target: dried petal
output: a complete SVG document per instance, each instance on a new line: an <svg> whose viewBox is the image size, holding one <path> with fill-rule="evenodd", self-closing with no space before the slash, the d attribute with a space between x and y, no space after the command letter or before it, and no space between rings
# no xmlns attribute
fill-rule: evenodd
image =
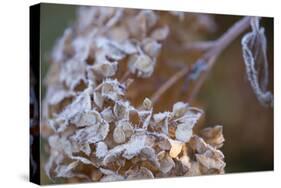
<svg viewBox="0 0 281 188"><path fill-rule="evenodd" d="M121 144L119 143L124 143L126 140L126 136L122 128L123 127L116 127L114 130L113 134L113 138L116 143Z"/></svg>
<svg viewBox="0 0 281 188"><path fill-rule="evenodd" d="M120 84L117 80L107 79L101 84L101 93L102 97L105 97L114 101L116 101L121 98L124 94L124 86Z"/></svg>
<svg viewBox="0 0 281 188"><path fill-rule="evenodd" d="M160 28L158 28L152 32L151 37L156 40L161 41L166 39L169 33L169 28L168 26L164 26Z"/></svg>
<svg viewBox="0 0 281 188"><path fill-rule="evenodd" d="M200 134L208 144L212 145L213 147L218 148L222 147L224 141L225 141L224 137L222 133L223 129L222 126L219 125L212 128L206 128L202 130Z"/></svg>
<svg viewBox="0 0 281 188"><path fill-rule="evenodd" d="M182 150L183 144L182 142L170 139L169 138L170 145L171 143L171 148L169 153L172 158L176 158L180 153Z"/></svg>
<svg viewBox="0 0 281 188"><path fill-rule="evenodd" d="M160 43L155 40L150 39L146 39L143 43L142 47L145 53L148 55L152 58L157 57L159 53L162 46Z"/></svg>
<svg viewBox="0 0 281 188"><path fill-rule="evenodd" d="M114 116L111 108L109 107L107 108L106 108L100 113L102 117L105 121L109 123L113 121L114 120Z"/></svg>
<svg viewBox="0 0 281 188"><path fill-rule="evenodd" d="M175 168L175 164L173 160L166 152L163 151L158 154L158 158L160 162L160 171L165 174L169 172L174 166Z"/></svg>
<svg viewBox="0 0 281 188"><path fill-rule="evenodd" d="M182 117L189 109L188 110L189 105L186 103L180 102L178 102L174 104L173 107L173 111L172 113L175 118Z"/></svg>
<svg viewBox="0 0 281 188"><path fill-rule="evenodd" d="M72 136L73 140L77 141L79 143L95 143L101 141L105 139L109 131L109 124L106 122L102 122L82 129L77 130L75 134Z"/></svg>
<svg viewBox="0 0 281 188"><path fill-rule="evenodd" d="M144 167L140 167L140 169L132 170L127 171L126 174L126 179L130 180L141 179L149 179L154 178L154 176L152 172L148 169Z"/></svg>
<svg viewBox="0 0 281 188"><path fill-rule="evenodd" d="M124 177L113 171L101 168L100 167L100 171L104 174L106 175L104 176L99 180L102 182L117 181L125 180L124 179Z"/></svg>
<svg viewBox="0 0 281 188"><path fill-rule="evenodd" d="M206 156L206 154L196 154L196 159L204 166L208 169L223 169L225 167L225 163L220 159L212 158Z"/></svg>
<svg viewBox="0 0 281 188"><path fill-rule="evenodd" d="M131 73L135 74L139 77L141 77L146 78L151 76L154 70L154 66L155 64L150 57L144 54L140 54L142 55L134 55L130 57L128 67Z"/></svg>
<svg viewBox="0 0 281 188"><path fill-rule="evenodd" d="M104 99L100 92L94 92L94 101L96 105L100 108L102 108L103 107Z"/></svg>
<svg viewBox="0 0 281 188"><path fill-rule="evenodd" d="M146 98L145 98L143 102L143 106L145 110L149 110L152 109L152 103L150 99Z"/></svg>
<svg viewBox="0 0 281 188"><path fill-rule="evenodd" d="M78 120L73 121L73 123L75 123L77 127L93 126L94 125L100 123L102 119L100 114L96 111L94 110L90 110L92 111L85 112L82 114Z"/></svg>
<svg viewBox="0 0 281 188"><path fill-rule="evenodd" d="M102 77L102 78L114 76L117 70L117 62L109 63L111 62L105 62L103 63L99 63L94 65L93 68L92 68L95 74Z"/></svg>
<svg viewBox="0 0 281 188"><path fill-rule="evenodd" d="M103 158L108 153L108 149L107 145L103 142L98 142L96 148L96 156L99 158Z"/></svg>
<svg viewBox="0 0 281 188"><path fill-rule="evenodd" d="M129 115L129 103L127 102L120 101L116 101L115 106L114 104L113 112L115 116L118 120L123 119L128 119Z"/></svg>
<svg viewBox="0 0 281 188"><path fill-rule="evenodd" d="M188 142L190 139L193 133L192 131L192 127L190 127L190 124L183 123L178 125L177 124L176 135L176 139L183 142Z"/></svg>
<svg viewBox="0 0 281 188"><path fill-rule="evenodd" d="M71 171L78 166L78 161L75 161L67 165L63 165L57 166L56 171L55 169L56 173L56 177L70 178L71 177L75 176L73 172Z"/></svg>

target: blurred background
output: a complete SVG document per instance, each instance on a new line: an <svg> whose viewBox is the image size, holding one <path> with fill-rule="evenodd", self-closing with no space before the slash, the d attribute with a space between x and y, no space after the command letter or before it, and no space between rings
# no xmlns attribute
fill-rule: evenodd
<svg viewBox="0 0 281 188"><path fill-rule="evenodd" d="M241 35L221 54L196 98L195 98L191 104L202 109L205 111L204 116L196 126L195 133L205 127L217 125L223 125L224 131L225 143L222 149L225 156L226 166L226 173L231 173L272 170L274 165L273 152L273 108L268 107L263 107L257 100L250 86L245 73L245 68L242 56L241 41ZM224 15L217 15L191 14L187 13L186 18L181 22L170 20L171 35L164 44L153 76L147 79L136 79L134 83L130 87L127 96L134 105L139 105L144 98L150 96L168 79L184 66L188 64L193 64L201 54L190 54L177 49L175 44L179 38L184 38L185 42L216 39L223 33L234 23L241 18L240 16ZM42 77L46 75L50 61L50 53L55 44L56 40L61 37L66 27L71 26L75 20L77 6L50 4L43 4L41 11L41 23ZM171 110L173 104L177 101L186 100L189 92L192 87L184 85L184 80L181 80L170 89L159 101L154 108L156 112L160 111ZM270 80L269 89L273 92L273 18L263 18L261 24L265 29L268 42L268 56L270 72ZM47 159L48 155L45 150L47 142L42 138L41 146L42 150L42 154L41 158L44 164ZM43 183L48 180L42 167L41 171ZM43 95L45 90L43 85L42 91ZM202 19L198 19L201 15ZM167 19L163 15L163 19ZM177 30L180 26L181 30Z"/></svg>

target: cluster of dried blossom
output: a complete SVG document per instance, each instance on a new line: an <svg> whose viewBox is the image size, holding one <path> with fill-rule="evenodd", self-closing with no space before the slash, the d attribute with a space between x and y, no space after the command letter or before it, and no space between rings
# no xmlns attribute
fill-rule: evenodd
<svg viewBox="0 0 281 188"><path fill-rule="evenodd" d="M52 179L58 177L69 179L75 177L83 181L108 181L178 176L190 176L206 174L219 174L224 173L225 162L223 153L218 149L223 145L224 139L222 132L222 126L217 126L205 129L198 135L193 134L193 128L203 112L199 109L182 102L178 102L173 105L172 112L154 113L152 104L148 97L144 99L142 106L137 108L132 105L125 95L130 79L121 82L116 79L116 74L120 63L127 63L128 71L136 77L146 78L152 75L163 42L169 34L169 27L161 23L158 12L150 10L134 10L117 8L83 7L78 10L78 20L74 26L65 30L63 37L59 40L52 54L52 64L46 80L47 90L44 102L43 118L52 129L52 133L48 136L49 150L49 158L45 165L46 174ZM175 12L170 15L175 17Z"/></svg>

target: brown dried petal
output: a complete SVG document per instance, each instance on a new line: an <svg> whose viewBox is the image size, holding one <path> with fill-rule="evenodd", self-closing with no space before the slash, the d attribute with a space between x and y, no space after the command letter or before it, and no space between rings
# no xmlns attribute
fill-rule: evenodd
<svg viewBox="0 0 281 188"><path fill-rule="evenodd" d="M124 177L120 175L113 171L101 168L100 167L100 171L104 174L106 175L104 176L99 180L102 182L118 181L124 180Z"/></svg>
<svg viewBox="0 0 281 188"><path fill-rule="evenodd" d="M140 167L140 169L132 170L127 171L126 174L126 179L130 180L141 179L149 179L154 178L154 176L152 172L148 169L144 167Z"/></svg>
<svg viewBox="0 0 281 188"><path fill-rule="evenodd" d="M193 135L190 140L189 143L190 147L198 153L200 153L200 154L205 152L208 148L208 146L203 139L196 135Z"/></svg>
<svg viewBox="0 0 281 188"><path fill-rule="evenodd" d="M160 171L165 174L169 172L174 166L175 168L175 164L173 160L166 152L162 151L163 152L158 153L158 157L160 164Z"/></svg>
<svg viewBox="0 0 281 188"><path fill-rule="evenodd" d="M206 142L207 143L211 145L216 148L218 148L222 147L224 141L225 141L224 137L222 133L223 129L222 126L219 125L212 128L206 128L202 130L200 134Z"/></svg>
<svg viewBox="0 0 281 188"><path fill-rule="evenodd" d="M191 161L191 166L188 171L185 175L188 176L197 176L202 174L200 170L200 166L199 162L197 162L193 161L192 163Z"/></svg>
<svg viewBox="0 0 281 188"><path fill-rule="evenodd" d="M211 158L206 156L206 154L195 154L196 158L202 165L208 169L223 169L225 166L225 164L221 159L217 158Z"/></svg>

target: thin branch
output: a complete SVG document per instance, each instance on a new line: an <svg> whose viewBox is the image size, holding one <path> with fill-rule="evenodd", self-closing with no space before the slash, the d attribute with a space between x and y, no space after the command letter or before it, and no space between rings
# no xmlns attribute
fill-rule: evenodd
<svg viewBox="0 0 281 188"><path fill-rule="evenodd" d="M216 41L199 41L201 42L196 42L185 44L184 44L182 48L184 49L184 51L192 52L196 51L205 52L214 46Z"/></svg>
<svg viewBox="0 0 281 188"><path fill-rule="evenodd" d="M243 18L237 22L229 29L218 39L217 40L213 48L209 51L203 56L203 59L206 59L208 66L208 68L202 76L200 77L195 86L192 90L187 100L189 102L191 102L197 95L206 79L209 73L216 61L218 57L233 41L250 27L250 23L251 17L245 17Z"/></svg>
<svg viewBox="0 0 281 188"><path fill-rule="evenodd" d="M128 69L121 78L120 81L122 83L126 81L131 75L130 71Z"/></svg>
<svg viewBox="0 0 281 188"><path fill-rule="evenodd" d="M185 75L188 73L189 69L189 68L187 65L186 67L182 69L179 71L174 75L167 81L152 95L151 100L152 104L155 104L164 93L180 79Z"/></svg>
<svg viewBox="0 0 281 188"><path fill-rule="evenodd" d="M207 71L206 69L205 74L201 75L199 79L188 98L188 102L189 102L194 99L194 98L197 94L202 86L207 77L207 74L211 69L216 61L218 57L223 51L226 47L228 47L231 43L232 42L250 26L250 21L251 17L245 17L238 21L230 28L218 39L217 40L204 43L200 43L205 47L209 49L205 52L205 54L198 60L202 60L206 62L208 66ZM179 71L168 80L152 95L151 100L153 104L155 104L165 92L179 80L187 74L189 73L189 68L188 66L183 69ZM212 44L212 46L209 45Z"/></svg>

